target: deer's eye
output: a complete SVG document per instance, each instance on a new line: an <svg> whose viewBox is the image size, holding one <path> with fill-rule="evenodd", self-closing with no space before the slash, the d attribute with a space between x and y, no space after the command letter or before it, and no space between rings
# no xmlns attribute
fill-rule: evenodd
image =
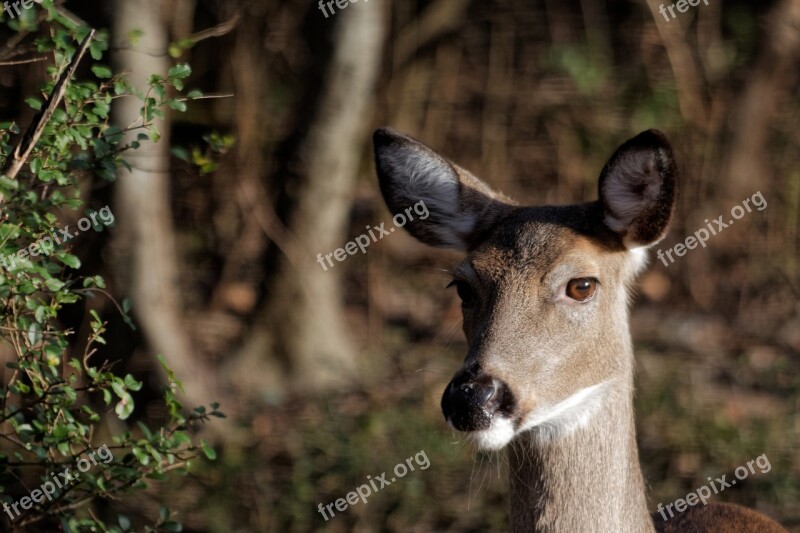
<svg viewBox="0 0 800 533"><path fill-rule="evenodd" d="M470 287L466 282L459 280L454 280L449 283L447 287L455 286L458 295L462 302L462 305L467 306L471 305L474 301L474 293Z"/></svg>
<svg viewBox="0 0 800 533"><path fill-rule="evenodd" d="M582 302L586 301L593 297L596 291L598 281L593 278L577 278L569 281L566 287L565 294L570 298L577 301Z"/></svg>

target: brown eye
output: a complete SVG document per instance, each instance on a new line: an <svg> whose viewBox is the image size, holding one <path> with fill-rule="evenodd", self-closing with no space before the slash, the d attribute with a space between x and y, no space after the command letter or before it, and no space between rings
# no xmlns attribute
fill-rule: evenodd
<svg viewBox="0 0 800 533"><path fill-rule="evenodd" d="M595 293L597 284L597 280L590 278L576 278L578 279L573 279L568 282L565 292L567 296L574 300L581 302L589 300Z"/></svg>
<svg viewBox="0 0 800 533"><path fill-rule="evenodd" d="M468 306L472 304L474 300L474 294L472 290L467 283L459 280L454 280L448 284L447 288L454 286L456 287L456 291L464 306Z"/></svg>

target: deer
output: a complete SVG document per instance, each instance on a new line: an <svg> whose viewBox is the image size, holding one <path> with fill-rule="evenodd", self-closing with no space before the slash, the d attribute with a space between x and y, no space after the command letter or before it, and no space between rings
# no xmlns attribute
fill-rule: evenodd
<svg viewBox="0 0 800 533"><path fill-rule="evenodd" d="M422 200L431 214L424 220L410 220L404 227L416 239L431 246L461 250L466 256L452 271L452 283L460 299L468 350L464 362L444 391L440 405L446 421L481 450L506 450L509 468L510 529L515 532L747 532L774 533L787 531L771 518L736 504L714 503L692 507L672 518L648 511L645 483L638 456L634 412L634 354L628 318L634 280L647 264L647 249L665 236L675 211L678 172L673 152L665 135L657 130L644 131L621 145L600 171L597 200L574 205L523 206L489 187L486 183L421 142L387 127L373 133L375 165L383 198L393 216Z"/></svg>

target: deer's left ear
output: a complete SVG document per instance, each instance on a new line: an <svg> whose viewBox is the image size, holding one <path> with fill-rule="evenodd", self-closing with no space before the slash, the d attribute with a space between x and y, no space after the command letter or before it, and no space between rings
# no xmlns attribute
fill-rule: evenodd
<svg viewBox="0 0 800 533"><path fill-rule="evenodd" d="M629 140L618 149L603 169L599 181L599 197L603 208L605 225L620 236L626 247L630 249L654 244L665 236L674 211L677 173L672 150L665 136L657 130L648 130Z"/></svg>

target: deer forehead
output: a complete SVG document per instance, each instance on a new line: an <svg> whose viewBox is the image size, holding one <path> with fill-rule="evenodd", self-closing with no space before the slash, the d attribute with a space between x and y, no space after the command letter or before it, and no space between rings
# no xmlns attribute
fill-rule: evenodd
<svg viewBox="0 0 800 533"><path fill-rule="evenodd" d="M572 278L583 277L608 278L612 279L636 271L641 260L641 254L633 253L604 241L601 236L591 236L562 224L532 221L522 223L512 220L498 226L488 239L467 257L457 269L455 273L475 274L479 281L495 285L519 282L527 284L562 283Z"/></svg>

